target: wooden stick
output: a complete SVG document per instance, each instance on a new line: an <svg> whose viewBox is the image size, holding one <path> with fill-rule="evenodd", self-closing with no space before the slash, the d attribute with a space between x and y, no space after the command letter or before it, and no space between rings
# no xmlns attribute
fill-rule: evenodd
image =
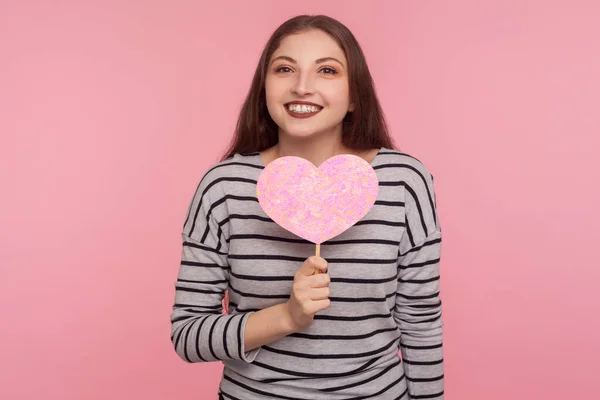
<svg viewBox="0 0 600 400"><path fill-rule="evenodd" d="M316 244L316 256L319 257L320 257L320 244ZM317 268L315 268L315 270L313 274L313 275L315 274L319 274L320 272L321 271Z"/></svg>

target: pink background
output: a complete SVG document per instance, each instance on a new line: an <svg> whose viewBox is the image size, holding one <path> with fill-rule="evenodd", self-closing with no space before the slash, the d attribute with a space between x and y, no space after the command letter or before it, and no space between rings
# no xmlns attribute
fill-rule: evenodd
<svg viewBox="0 0 600 400"><path fill-rule="evenodd" d="M187 364L177 357L170 344L170 316L180 252L180 231L189 202L202 173L217 160L228 142L262 47L275 26L298 13L326 13L341 20L354 32L365 50L390 127L401 149L420 158L434 174L445 241L442 269L447 400L554 399L599 399L600 339L598 235L600 190L599 141L600 2L572 0L337 1L5 1L0 1L0 316L0 399L215 399L221 364Z"/></svg>

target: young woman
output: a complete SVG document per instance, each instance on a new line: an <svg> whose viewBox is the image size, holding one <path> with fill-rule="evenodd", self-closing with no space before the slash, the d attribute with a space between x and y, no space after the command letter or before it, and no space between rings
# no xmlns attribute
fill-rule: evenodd
<svg viewBox="0 0 600 400"><path fill-rule="evenodd" d="M275 31L265 47L240 116L232 145L221 161L205 173L192 200L183 229L182 261L176 285L175 303L171 317L173 344L178 355L187 362L223 361L224 369L219 391L220 399L443 399L442 331L439 274L441 230L436 210L433 177L417 159L393 149L362 50L351 32L339 22L326 16L298 16L287 21ZM337 154L351 154L364 158L375 169L380 183L377 201L368 214L351 228L321 245L321 257L314 257L315 245L295 236L268 219L256 199L256 182L264 166L278 157L294 155L305 158L317 166ZM228 291L228 313L223 313L222 300ZM312 274L316 267L322 274Z"/></svg>

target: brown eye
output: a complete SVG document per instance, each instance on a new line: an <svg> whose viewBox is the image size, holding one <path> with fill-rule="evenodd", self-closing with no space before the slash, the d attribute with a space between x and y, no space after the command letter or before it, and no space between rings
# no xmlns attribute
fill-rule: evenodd
<svg viewBox="0 0 600 400"><path fill-rule="evenodd" d="M291 70L290 68L285 66L282 66L275 69L275 72L282 72L284 73L291 72Z"/></svg>
<svg viewBox="0 0 600 400"><path fill-rule="evenodd" d="M326 68L321 69L321 72L324 72L326 74L330 74L334 75L338 73L337 72L335 69L328 67L324 67Z"/></svg>

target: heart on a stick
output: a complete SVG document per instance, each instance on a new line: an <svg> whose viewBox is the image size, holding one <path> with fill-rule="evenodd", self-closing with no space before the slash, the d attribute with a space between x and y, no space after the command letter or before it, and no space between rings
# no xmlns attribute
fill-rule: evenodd
<svg viewBox="0 0 600 400"><path fill-rule="evenodd" d="M268 164L261 173L257 183L257 195L260 206L271 219L285 229L305 239L318 245L340 234L352 226L368 213L376 201L379 183L375 172L370 164L358 156L344 154L330 158L317 168L309 161L299 157L289 156L278 158Z"/></svg>

